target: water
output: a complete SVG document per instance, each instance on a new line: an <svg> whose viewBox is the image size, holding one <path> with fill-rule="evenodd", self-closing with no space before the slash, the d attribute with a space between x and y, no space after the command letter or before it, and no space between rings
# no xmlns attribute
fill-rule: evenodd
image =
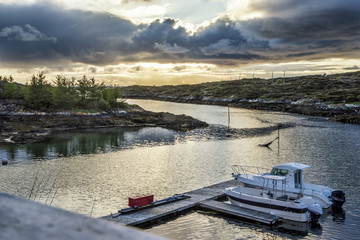
<svg viewBox="0 0 360 240"><path fill-rule="evenodd" d="M306 181L344 190L346 194L345 214L329 214L322 219L320 229L310 229L306 226L295 224L282 228L273 228L222 217L213 213L197 212L180 217L175 220L146 230L157 234L176 239L237 239L254 238L258 239L291 238L298 237L308 239L356 239L360 221L360 199L357 193L360 188L358 180L360 148L360 125L334 123L325 119L291 114L230 108L230 126L232 130L229 137L227 132L228 108L224 107L139 100L127 100L133 103L137 103L146 109L156 111L163 111L189 115L214 125L207 129L181 133L161 128L122 128L64 132L58 134L51 142L38 144L16 145L0 144L0 158L9 160L9 166L0 166L0 191L12 194L93 217L100 217L125 207L129 196L154 194L156 200L216 183L231 179L231 164L255 165L269 168L276 164L288 162L300 162L313 166L304 172ZM279 122L289 127L280 130L280 148L274 140L269 149L257 145L275 139Z"/></svg>

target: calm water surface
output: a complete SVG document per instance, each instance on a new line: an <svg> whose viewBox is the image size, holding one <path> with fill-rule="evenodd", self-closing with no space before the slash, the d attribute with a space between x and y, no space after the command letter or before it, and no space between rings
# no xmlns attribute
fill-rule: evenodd
<svg viewBox="0 0 360 240"><path fill-rule="evenodd" d="M213 213L197 212L180 217L176 220L145 230L174 239L273 239L277 238L332 239L358 239L360 224L359 172L360 142L360 125L334 123L322 118L272 112L230 108L230 126L235 133L231 137L227 137L228 107L187 104L142 100L127 100L137 104L148 110L169 112L189 115L212 124L210 128L181 133L161 128L120 128L65 132L57 134L51 142L37 144L15 145L4 144L0 145L0 159L9 159L9 166L0 166L0 191L12 194L93 217L99 217L126 207L128 196L155 194L155 200L231 179L231 164L253 165L271 168L275 164L295 161L313 166L305 172L306 181L345 190L347 201L341 214L328 213L321 219L321 228L313 229L306 225L292 224L272 229L264 226L222 217ZM270 149L257 146L275 139L277 135L276 126L280 123L291 127L280 130L280 146L275 140Z"/></svg>

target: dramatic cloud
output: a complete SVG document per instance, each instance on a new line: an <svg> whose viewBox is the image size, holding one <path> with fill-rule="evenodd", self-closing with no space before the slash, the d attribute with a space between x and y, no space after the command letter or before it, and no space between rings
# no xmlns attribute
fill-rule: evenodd
<svg viewBox="0 0 360 240"><path fill-rule="evenodd" d="M177 27L177 21L173 19L165 19L162 21L159 20L152 23L147 27L137 33L133 38L133 44L143 51L153 53L150 57L159 60L169 60L186 59L201 62L207 61L212 62L222 58L235 60L256 59L264 58L255 52L262 51L268 47L268 42L252 38L246 38L236 26L236 23L227 18L221 18L205 27L199 28L195 33L191 34L183 27ZM227 64L225 61L223 64Z"/></svg>
<svg viewBox="0 0 360 240"><path fill-rule="evenodd" d="M147 27L138 32L133 38L133 43L143 51L150 52L159 52L159 46L168 46L172 47L176 44L177 48L181 47L182 48L186 49L188 44L187 43L189 37L189 33L187 33L186 29L182 27L175 28L176 20L167 18L163 21L158 20L153 22ZM161 47L162 49L166 49L166 47Z"/></svg>
<svg viewBox="0 0 360 240"><path fill-rule="evenodd" d="M351 0L345 1L335 0L319 1L305 0L301 1L279 0L270 1L256 0L247 2L246 11L261 12L263 17L243 20L235 15L222 16L191 32L182 25L179 19L167 18L154 21L149 24L135 24L129 20L103 12L93 12L62 8L51 4L11 5L0 5L0 60L7 63L28 64L42 63L47 64L61 62L70 64L74 63L89 64L96 66L103 66L122 63L152 62L195 63L210 63L220 65L234 65L251 61L255 63L272 61L277 62L334 58L351 58L356 59L360 57L360 1ZM159 1L139 1L148 4ZM121 1L128 5L135 1ZM88 68L92 72L96 72L96 68Z"/></svg>
<svg viewBox="0 0 360 240"><path fill-rule="evenodd" d="M20 62L40 62L57 61L60 59L72 62L76 62L100 64L116 61L121 53L129 51L127 45L132 36L141 26L136 26L128 20L120 19L111 15L105 14L72 10L65 10L51 6L38 5L22 6L10 6L0 5L0 27L1 31L0 44L0 57L3 61ZM30 39L34 41L24 41ZM13 41L16 39L21 41Z"/></svg>
<svg viewBox="0 0 360 240"><path fill-rule="evenodd" d="M279 1L255 1L253 8L260 9L266 12L267 18L261 19L251 20L243 24L249 32L273 42L276 46L285 45L294 45L302 50L305 46L315 52L327 50L323 48L332 48L335 50L341 46L341 51L355 49L359 47L360 29L360 16L359 12L360 6L360 1L354 0L342 1L338 0L318 1L305 0L305 1L283 0Z"/></svg>
<svg viewBox="0 0 360 240"><path fill-rule="evenodd" d="M297 17L305 15L308 13L325 12L335 10L348 9L352 9L356 10L359 5L359 0L345 0L347 1L339 0L316 0L318 1L310 0L304 0L300 1L296 0L248 0L247 10L251 12L262 12L264 18L274 17L287 18Z"/></svg>
<svg viewBox="0 0 360 240"><path fill-rule="evenodd" d="M5 37L9 40L28 41L51 41L55 43L56 43L57 39L53 37L48 37L44 34L39 31L34 27L28 24L27 24L22 27L20 26L15 26L7 27L3 28L0 32L0 37Z"/></svg>

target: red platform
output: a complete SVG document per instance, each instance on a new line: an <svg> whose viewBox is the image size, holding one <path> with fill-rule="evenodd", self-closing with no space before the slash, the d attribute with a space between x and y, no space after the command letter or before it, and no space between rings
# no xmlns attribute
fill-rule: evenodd
<svg viewBox="0 0 360 240"><path fill-rule="evenodd" d="M154 195L148 195L150 196L146 196L134 198L129 198L129 205L130 207L135 208L151 204L154 200Z"/></svg>

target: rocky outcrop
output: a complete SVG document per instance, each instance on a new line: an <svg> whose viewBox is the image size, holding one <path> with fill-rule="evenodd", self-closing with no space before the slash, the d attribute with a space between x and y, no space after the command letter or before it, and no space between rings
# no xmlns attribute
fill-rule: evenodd
<svg viewBox="0 0 360 240"><path fill-rule="evenodd" d="M114 113L80 114L58 113L15 113L11 112L0 115L1 123L0 129L1 131L0 142L19 143L30 143L48 140L51 136L51 132L72 129L84 129L110 127L135 126L157 126L179 131L185 131L208 126L208 124L188 116L182 115L176 115L168 113L156 113L142 110L130 112L121 111Z"/></svg>
<svg viewBox="0 0 360 240"><path fill-rule="evenodd" d="M185 115L176 115L164 112L158 113L151 112L145 111L140 112L131 112L124 116L128 120L135 124L142 126L144 125L149 126L157 126L166 128L178 131L185 131L208 126L208 124L206 123Z"/></svg>

